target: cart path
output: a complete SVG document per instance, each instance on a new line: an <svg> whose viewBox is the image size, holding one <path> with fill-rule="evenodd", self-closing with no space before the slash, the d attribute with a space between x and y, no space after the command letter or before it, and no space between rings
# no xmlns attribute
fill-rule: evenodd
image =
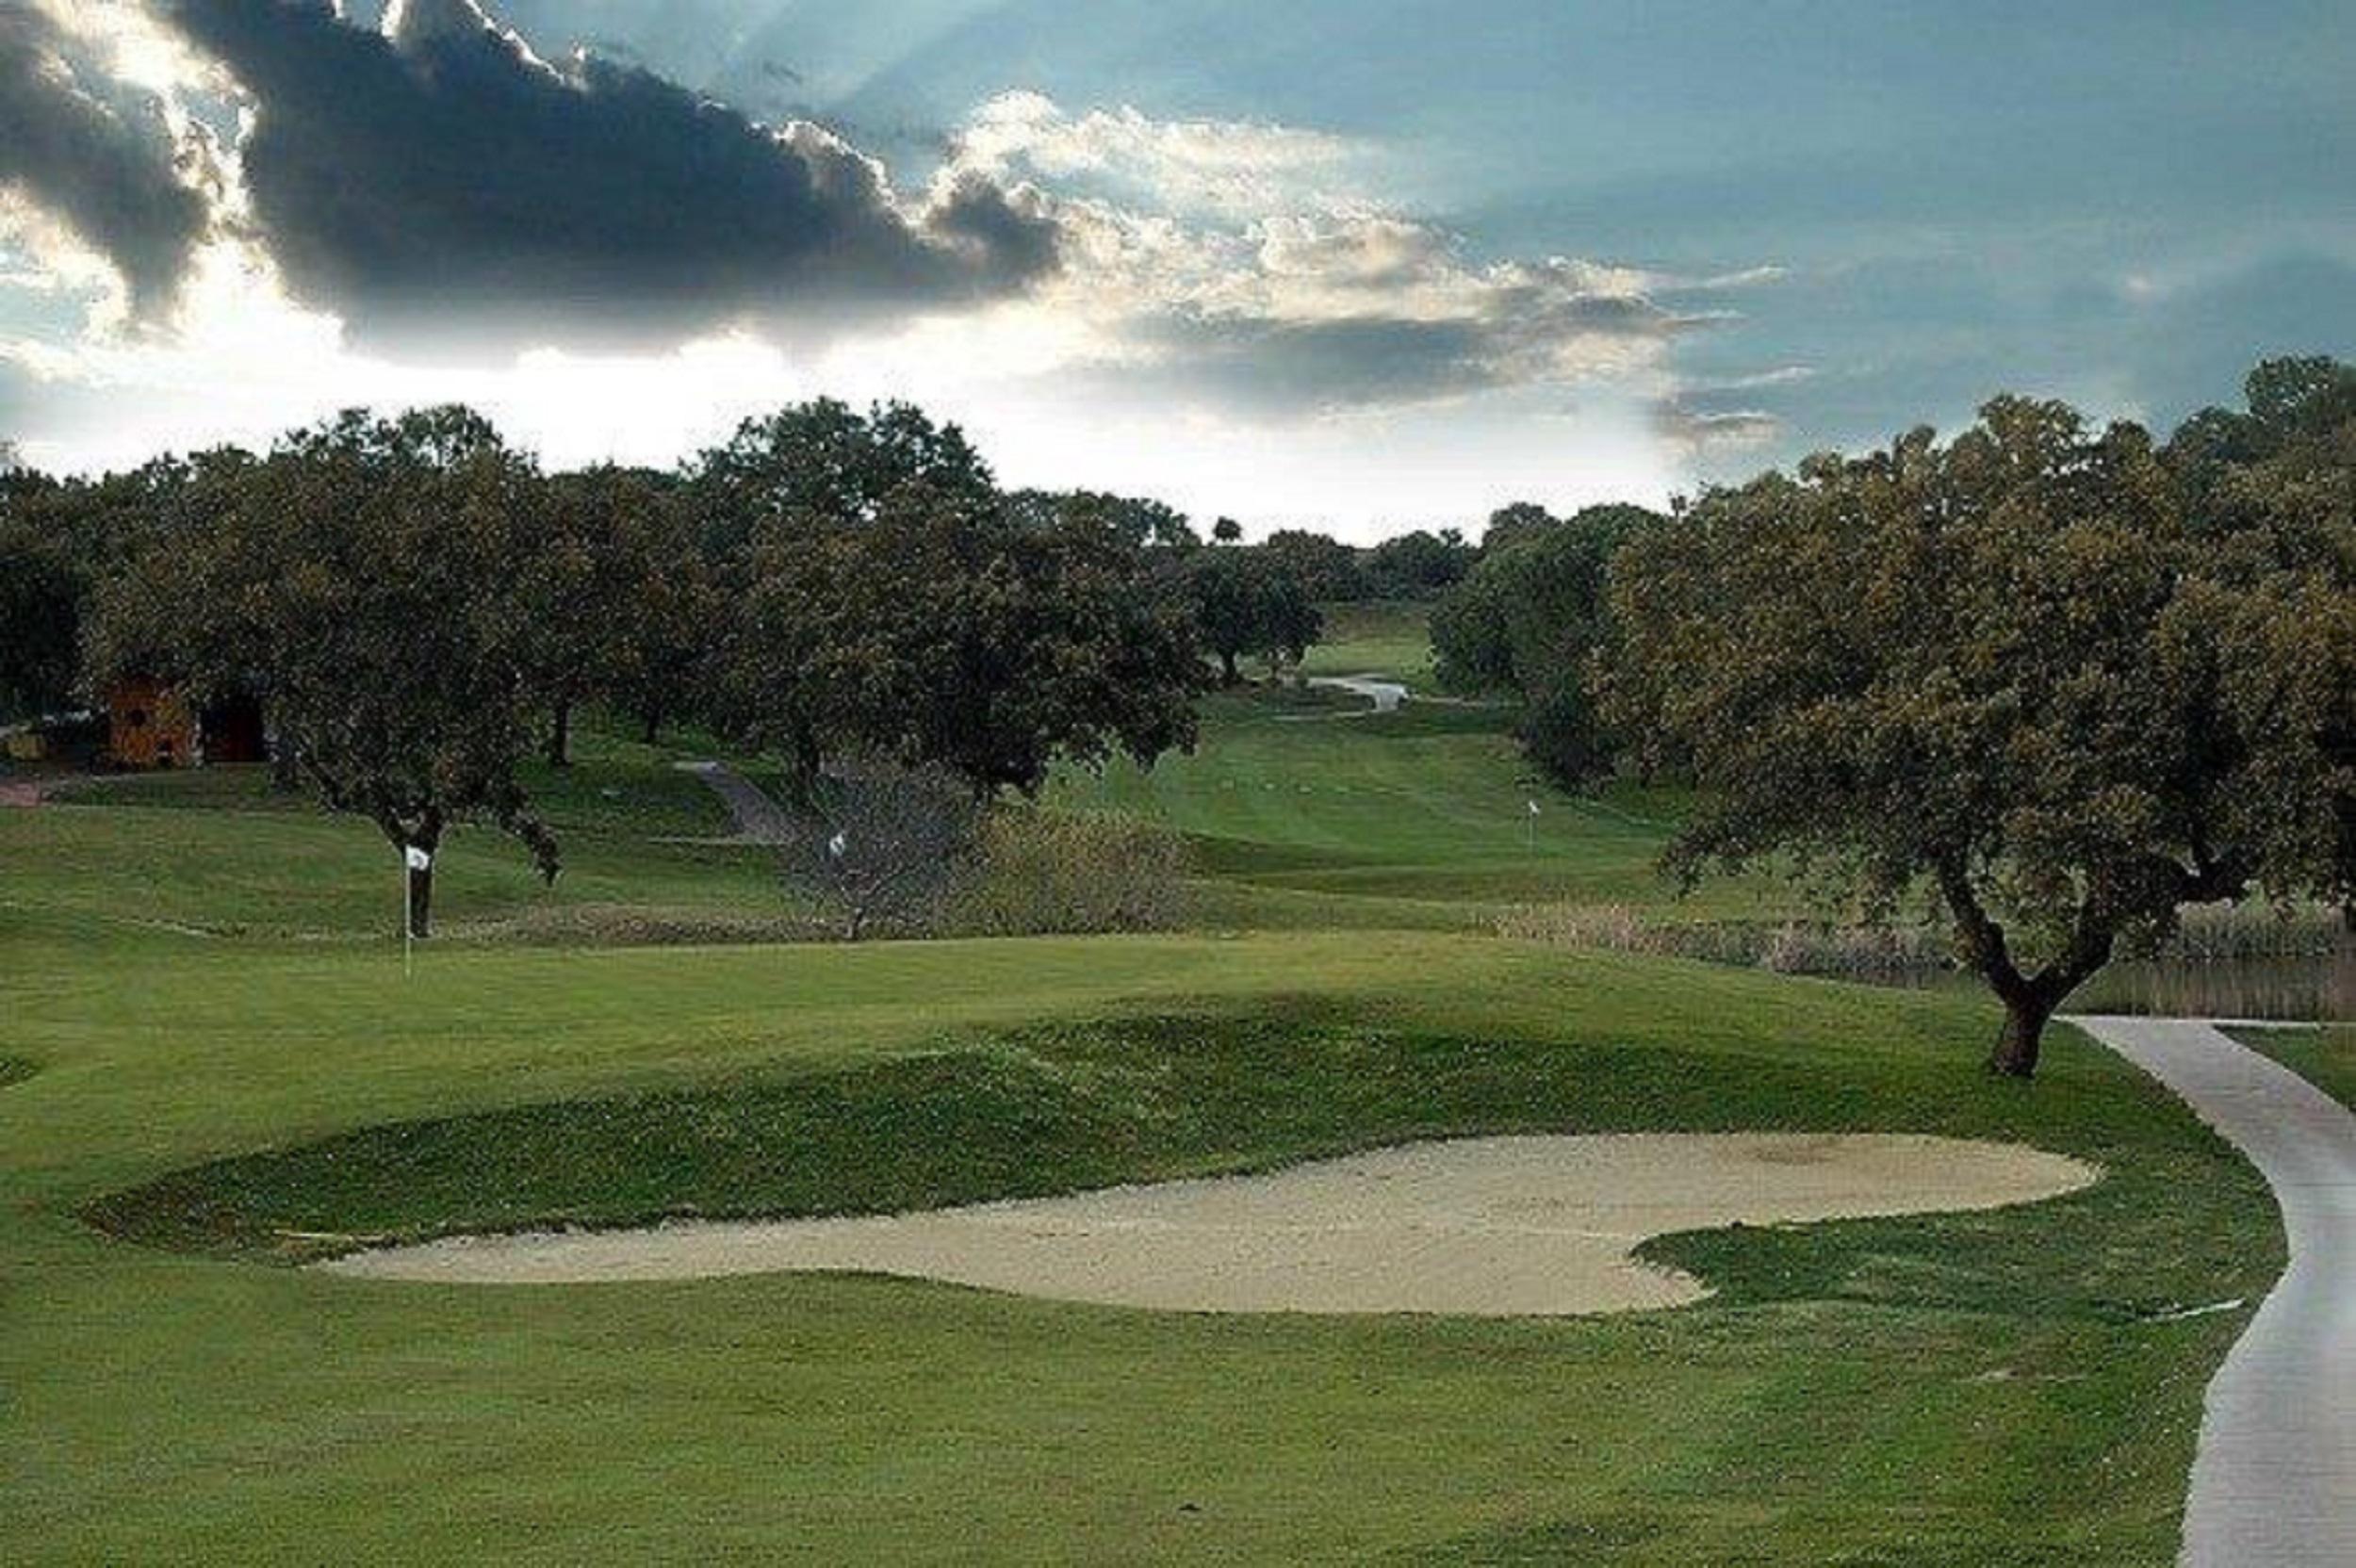
<svg viewBox="0 0 2356 1568"><path fill-rule="evenodd" d="M2344 1568L2356 1563L2356 1114L2292 1071L2201 1021L2092 1016L2071 1021L2162 1082L2253 1161L2282 1206L2290 1262L2207 1390L2184 1528L2183 1568Z"/></svg>
<svg viewBox="0 0 2356 1568"><path fill-rule="evenodd" d="M725 763L710 760L677 762L675 767L698 776L727 804L740 839L752 842L776 843L786 840L791 824L786 812L756 785Z"/></svg>
<svg viewBox="0 0 2356 1568"><path fill-rule="evenodd" d="M1369 701L1373 706L1365 712L1377 714L1396 712L1410 695L1404 683L1375 675L1312 678L1307 683L1312 687L1343 691Z"/></svg>

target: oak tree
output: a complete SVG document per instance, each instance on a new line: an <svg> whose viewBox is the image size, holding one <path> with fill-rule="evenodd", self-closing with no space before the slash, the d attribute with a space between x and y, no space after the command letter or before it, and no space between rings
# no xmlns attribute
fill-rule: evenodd
<svg viewBox="0 0 2356 1568"><path fill-rule="evenodd" d="M100 667L169 678L199 701L236 689L259 696L281 743L329 808L368 817L399 852L421 851L428 863L411 871L410 928L418 937L431 931L432 858L453 824L487 820L523 841L545 877L558 874L558 847L516 780L535 718L531 614L516 582L539 479L483 418L463 408L436 408L383 419L357 410L287 437L266 458L218 474L219 504L158 539L100 595Z"/></svg>
<svg viewBox="0 0 2356 1568"><path fill-rule="evenodd" d="M1658 761L1690 767L1702 802L1672 845L1671 861L1689 874L1792 855L1843 872L1873 908L1926 889L1945 910L1959 956L2000 997L2006 1015L1988 1066L1999 1074L2030 1075L2052 1014L2126 941L2166 933L2183 905L2265 893L2282 899L2344 893L2348 875L2316 828L2346 778L2326 743L2349 718L2352 629L2345 593L2277 565L2241 574L2188 515L2184 489L2137 426L2094 431L2066 404L2004 398L1949 444L1920 429L1864 457L1816 456L1797 471L1711 493L1625 546L1612 574L1618 640L1606 683L1611 713Z"/></svg>

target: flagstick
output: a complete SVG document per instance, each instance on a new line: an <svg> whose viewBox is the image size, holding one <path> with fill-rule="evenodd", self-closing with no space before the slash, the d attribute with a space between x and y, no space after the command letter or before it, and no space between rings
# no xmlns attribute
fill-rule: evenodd
<svg viewBox="0 0 2356 1568"><path fill-rule="evenodd" d="M401 875L403 890L403 971L405 982L413 977L414 930L414 876L408 861L407 850L405 846L401 863Z"/></svg>

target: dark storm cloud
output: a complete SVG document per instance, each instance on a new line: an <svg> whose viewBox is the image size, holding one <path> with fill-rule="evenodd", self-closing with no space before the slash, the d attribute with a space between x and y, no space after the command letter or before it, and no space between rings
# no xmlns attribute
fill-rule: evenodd
<svg viewBox="0 0 2356 1568"><path fill-rule="evenodd" d="M207 226L207 204L180 171L184 156L153 97L107 78L46 14L21 0L0 0L0 183L66 226L84 243L107 257L123 278L135 313L151 318L169 306L191 254Z"/></svg>
<svg viewBox="0 0 2356 1568"><path fill-rule="evenodd" d="M1055 266L1053 225L1021 191L960 187L931 205L898 204L875 163L811 125L775 131L634 66L591 55L545 65L464 0L415 0L395 38L347 24L320 0L170 0L166 11L192 41L222 63L254 102L255 123L240 151L257 228L300 296L345 315L362 333L435 325L451 334L628 340L748 318L809 318L1009 293Z"/></svg>
<svg viewBox="0 0 2356 1568"><path fill-rule="evenodd" d="M1644 298L1587 293L1569 284L1534 285L1516 268L1502 280L1483 273L1448 273L1438 281L1458 290L1455 312L1433 317L1408 313L1414 302L1362 301L1351 315L1251 315L1182 309L1140 316L1124 326L1122 340L1145 354L1145 364L1121 368L1124 379L1158 383L1174 392L1207 391L1222 402L1272 414L1394 406L1454 399L1546 383L1610 377L1652 361L1670 341L1709 322L1707 318L1680 316Z"/></svg>

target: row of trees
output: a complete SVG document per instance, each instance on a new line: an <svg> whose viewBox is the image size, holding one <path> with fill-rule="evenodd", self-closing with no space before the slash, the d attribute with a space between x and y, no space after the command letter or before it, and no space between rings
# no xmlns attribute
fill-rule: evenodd
<svg viewBox="0 0 2356 1568"><path fill-rule="evenodd" d="M2183 905L2252 897L2338 904L2356 930L2356 369L2325 358L2263 363L2248 380L2246 409L2202 411L2163 444L2131 422L2097 428L2066 404L2002 397L1951 442L1920 429L1863 456L1823 455L1657 515L1621 508L1500 520L1482 561L1433 614L1440 673L1456 685L1516 696L1531 758L1569 782L1623 765L1692 781L1699 803L1670 852L1685 874L1796 861L1830 870L1877 915L1921 896L1952 926L1957 956L1993 988L2007 1011L1990 1068L2030 1075L2050 1017L2122 946L2166 936Z"/></svg>
<svg viewBox="0 0 2356 1568"><path fill-rule="evenodd" d="M519 784L515 762L534 747L564 765L577 710L595 702L634 716L648 738L687 718L788 758L803 782L841 758L934 771L978 792L1035 791L1057 760L1094 763L1118 751L1144 760L1191 743L1206 657L1232 685L1248 659L1296 664L1321 632L1317 598L1429 596L1460 580L1479 554L1456 531L1411 533L1365 550L1297 530L1251 547L1226 517L1203 535L1166 503L1095 492L1004 491L962 433L900 403L862 412L822 399L758 418L673 472L608 466L548 476L472 411L444 407L385 419L359 411L286 437L267 454L222 448L89 481L54 481L0 453L0 716L55 713L129 676L164 680L199 704L237 694L265 703L284 781L307 780L333 808L368 816L399 848L432 854L455 821L496 822L555 875L560 852ZM414 902L420 926L430 918L431 871L419 871Z"/></svg>
<svg viewBox="0 0 2356 1568"><path fill-rule="evenodd" d="M1691 780L1699 799L1670 857L1686 874L1796 859L1840 871L1873 913L1926 898L2007 1009L1992 1069L2028 1075L2052 1013L2122 944L2165 935L2184 904L2259 896L2356 906L2356 370L2329 360L2283 360L2252 372L2245 409L2204 411L2163 444L2133 423L2098 429L2064 404L2000 398L1952 442L1919 430L1863 456L1824 455L1674 508L1499 513L1481 552L1438 534L1392 543L1450 583L1433 616L1441 673L1455 685L1515 696L1530 754L1567 782L1624 766ZM222 450L74 486L12 469L0 483L0 699L32 708L67 684L134 672L268 702L287 760L334 806L368 814L398 846L430 851L453 820L497 821L554 874L557 851L516 783L516 761L539 736L560 755L571 709L594 697L630 707L650 728L687 711L787 757L805 787L846 757L935 771L975 793L1035 790L1057 760L1151 759L1193 738L1195 695L1253 654L1297 659L1360 553L1302 534L1247 548L1224 527L1205 546L1170 508L1097 494L1002 493L958 433L895 405L864 415L820 401L756 421L675 475L611 469L548 479L465 410L340 418L262 455Z"/></svg>
<svg viewBox="0 0 2356 1568"><path fill-rule="evenodd" d="M853 758L949 776L976 796L1037 790L1058 760L1092 764L1119 752L1144 762L1194 740L1194 699L1213 678L1184 557L1194 555L1093 497L1005 496L960 433L899 405L862 414L820 401L755 421L677 474L607 467L548 477L477 414L450 407L384 418L357 412L289 436L266 454L220 449L83 484L10 473L0 527L10 704L35 712L131 675L172 682L198 703L244 694L265 705L284 772L309 784L331 808L365 815L414 861L416 926L431 920L431 857L454 823L489 821L521 841L548 876L560 867L558 843L532 811L517 769L536 748L563 761L574 710L594 700L633 712L648 732L688 716L785 757L805 788L830 763Z"/></svg>

